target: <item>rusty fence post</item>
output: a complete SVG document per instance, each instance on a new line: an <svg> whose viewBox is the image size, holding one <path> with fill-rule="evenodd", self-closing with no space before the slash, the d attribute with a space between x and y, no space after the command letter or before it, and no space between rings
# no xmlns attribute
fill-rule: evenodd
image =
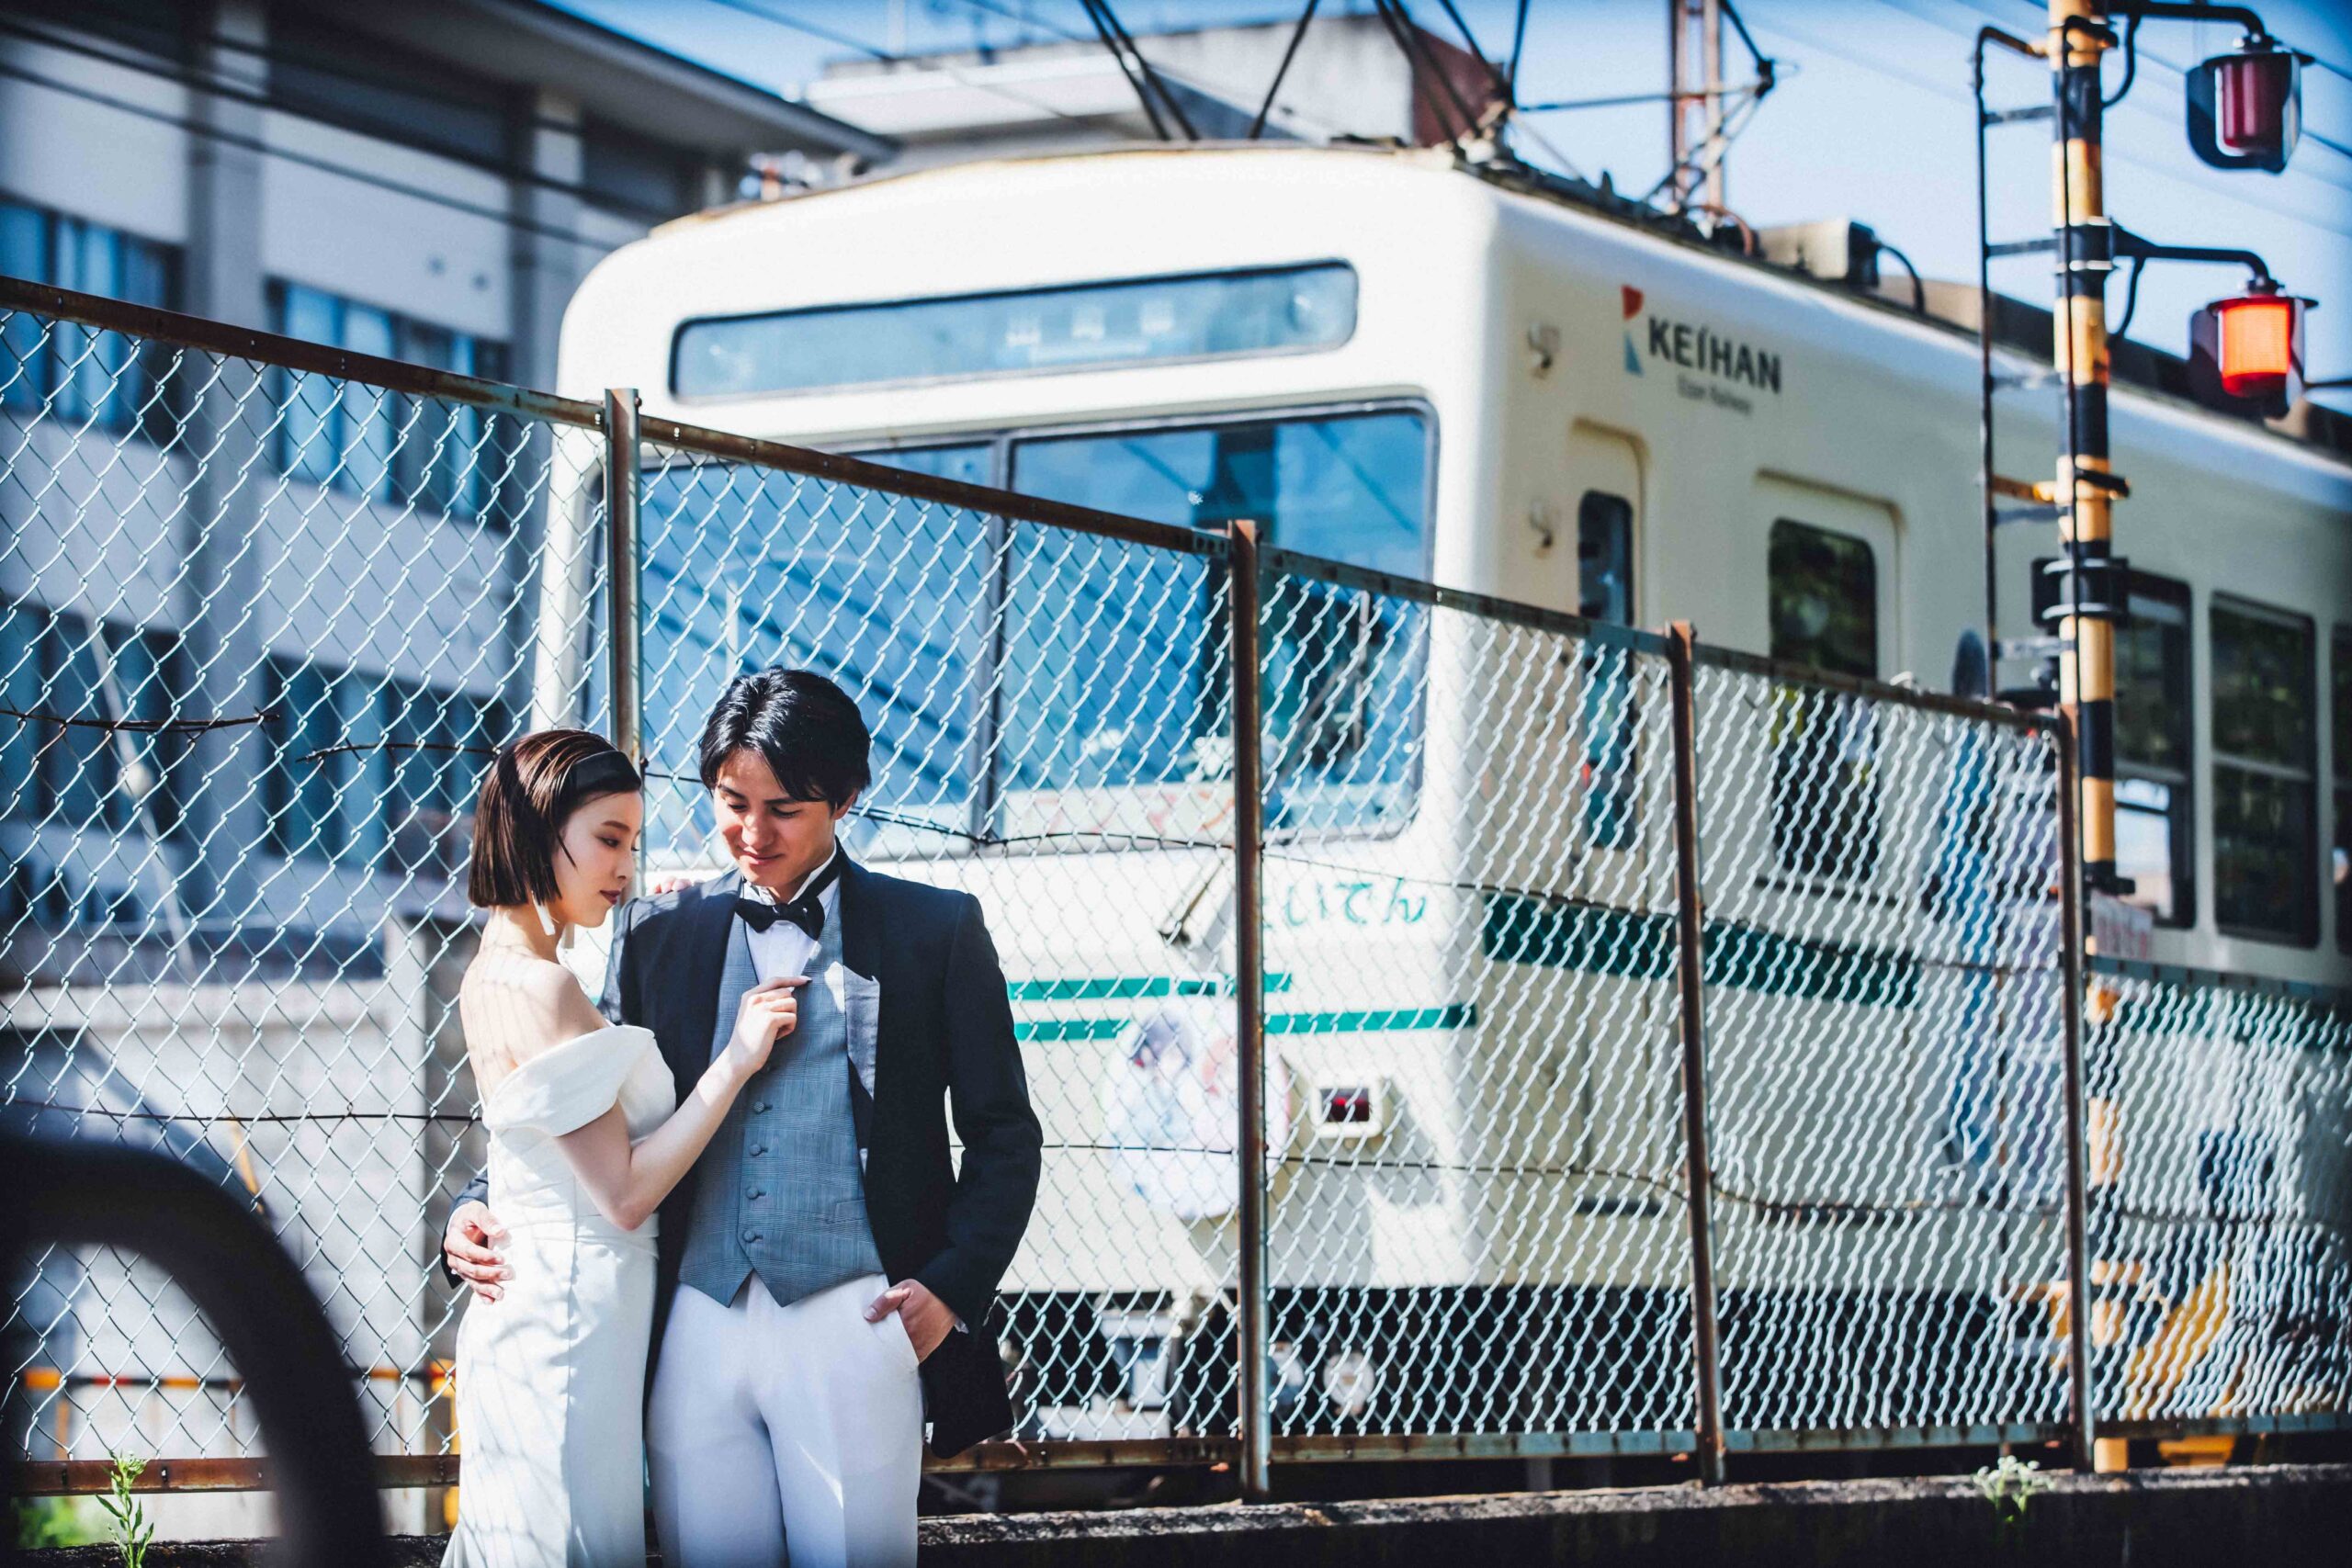
<svg viewBox="0 0 2352 1568"><path fill-rule="evenodd" d="M1707 1086L1702 1014L1703 963L1693 634L1689 623L1677 622L1668 629L1668 650L1673 720L1674 794L1673 830L1676 859L1677 919L1683 1123L1686 1149L1686 1188L1690 1248L1697 1452L1701 1479L1706 1484L1721 1484L1724 1475L1724 1440L1721 1404L1721 1370L1711 1214L1712 1170L1708 1152Z"/></svg>
<svg viewBox="0 0 2352 1568"><path fill-rule="evenodd" d="M607 582L609 684L613 743L637 764L643 766L639 570L640 433L639 396L635 389L616 388L605 390L603 402L604 481L608 545Z"/></svg>
<svg viewBox="0 0 2352 1568"><path fill-rule="evenodd" d="M2061 982L2063 990L2064 1113L2068 1303L2069 1424L2075 1468L2087 1472L2095 1468L2095 1404L2091 1382L2087 1138L2084 1033L2086 937L2083 901L2086 874L2080 836L2076 738L2071 717L2062 712L2057 718L2061 911Z"/></svg>
<svg viewBox="0 0 2352 1568"><path fill-rule="evenodd" d="M1242 1490L1246 1500L1262 1500L1270 1495L1271 1393L1268 1382L1268 1322L1265 1056L1262 1003L1262 963L1260 624L1261 603L1258 525L1243 519L1229 527L1228 619L1233 741L1236 1022L1240 1069L1238 1149L1239 1420Z"/></svg>

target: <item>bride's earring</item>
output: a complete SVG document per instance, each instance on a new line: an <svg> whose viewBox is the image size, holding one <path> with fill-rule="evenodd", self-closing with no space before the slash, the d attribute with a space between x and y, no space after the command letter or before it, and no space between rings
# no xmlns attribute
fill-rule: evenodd
<svg viewBox="0 0 2352 1568"><path fill-rule="evenodd" d="M554 938L558 933L558 928L547 906L535 901L533 906L544 934Z"/></svg>

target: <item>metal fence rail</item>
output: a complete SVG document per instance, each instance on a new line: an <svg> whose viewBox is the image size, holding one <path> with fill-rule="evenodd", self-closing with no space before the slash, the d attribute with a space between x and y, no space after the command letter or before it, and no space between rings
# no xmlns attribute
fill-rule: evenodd
<svg viewBox="0 0 2352 1568"><path fill-rule="evenodd" d="M490 750L535 726L583 723L640 747L649 769L649 872L717 866L695 749L701 716L731 674L777 662L818 668L854 694L875 728L875 783L845 827L854 854L985 900L1048 1145L1038 1212L1000 1308L1021 1427L964 1466L1240 1461L1382 1455L1696 1452L1788 1445L2077 1438L2089 1399L2068 1354L2091 1325L2101 1422L2340 1422L2350 1408L2343 1013L2184 977L2102 973L2081 1115L2061 818L2067 752L2049 721L1801 671L1293 554L1251 526L1178 528L956 482L919 452L892 468L639 417L632 394L578 403L0 280L0 732L12 789L0 922L0 1120L164 1147L257 1204L329 1307L392 1480L455 1479L447 1374L458 1303L430 1269L447 1196L478 1166L474 1094L451 1004L473 941L460 886L470 800ZM118 1449L169 1457L178 1485L257 1485L240 1382L189 1306L134 1264L100 1250L41 1257L5 1280L6 1457L41 1461L37 1484L84 1484ZM2094 1268L2068 1264L2087 1127Z"/></svg>

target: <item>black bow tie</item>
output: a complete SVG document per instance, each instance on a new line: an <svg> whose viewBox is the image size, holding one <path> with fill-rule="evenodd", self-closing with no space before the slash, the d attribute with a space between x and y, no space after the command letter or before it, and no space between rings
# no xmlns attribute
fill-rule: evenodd
<svg viewBox="0 0 2352 1568"><path fill-rule="evenodd" d="M836 853L818 877L795 898L782 903L740 895L736 901L736 915L753 931L765 932L779 919L788 920L803 931L811 941L820 941L824 924L823 892L837 878L841 859Z"/></svg>

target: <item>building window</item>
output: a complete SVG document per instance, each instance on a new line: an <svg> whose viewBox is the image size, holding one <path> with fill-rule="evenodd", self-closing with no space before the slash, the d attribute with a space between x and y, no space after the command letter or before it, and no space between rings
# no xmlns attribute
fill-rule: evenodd
<svg viewBox="0 0 2352 1568"><path fill-rule="evenodd" d="M95 636L85 617L21 604L0 608L0 673L11 709L45 716L40 721L6 720L0 758L9 781L7 818L15 821L120 833L150 827L167 836L178 832L183 816L175 767L188 752L186 736L102 728L108 721L158 722L184 709L193 681L179 633L107 623Z"/></svg>
<svg viewBox="0 0 2352 1568"><path fill-rule="evenodd" d="M412 55L381 39L289 14L295 8L280 6L270 17L269 90L274 102L297 114L403 144L440 152L477 164L496 166L509 161L513 118L508 91L493 82L462 73L445 62Z"/></svg>
<svg viewBox="0 0 2352 1568"><path fill-rule="evenodd" d="M2330 870L2335 903L2336 944L2341 951L2352 952L2352 626L2337 626L2331 637L2331 725L2335 834Z"/></svg>
<svg viewBox="0 0 2352 1568"><path fill-rule="evenodd" d="M266 668L266 731L269 750L263 792L269 845L276 852L365 866L375 863L381 839L381 822L376 808L383 793L377 695L358 676L318 665L272 656Z"/></svg>
<svg viewBox="0 0 2352 1568"><path fill-rule="evenodd" d="M173 351L162 345L136 342L121 334L63 322L50 322L16 311L0 329L0 409L28 412L46 408L51 418L117 431L139 430L152 440L167 440L175 426L174 402L166 384ZM0 274L149 307L170 309L177 304L177 254L175 249L75 218L17 203L0 201Z"/></svg>
<svg viewBox="0 0 2352 1568"><path fill-rule="evenodd" d="M1776 689L1772 718L1774 840L1778 863L1801 875L1864 882L1875 874L1878 857L1879 790L1874 706L1868 699L1810 686L1783 685ZM1771 528L1767 562L1771 658L1855 678L1876 678L1878 640L1875 554L1867 541L1782 518Z"/></svg>
<svg viewBox="0 0 2352 1568"><path fill-rule="evenodd" d="M359 383L272 369L271 398L280 415L272 434L271 461L277 471L369 500L500 528L512 525L522 427L469 406L413 398ZM358 353L490 379L503 378L507 366L503 345L408 319L300 285L271 284L273 327L281 333Z"/></svg>
<svg viewBox="0 0 2352 1568"><path fill-rule="evenodd" d="M394 680L382 692L384 737L387 743L390 787L386 796L385 830L391 872L454 877L461 871L468 849L467 822L492 751L510 739L505 706L495 699Z"/></svg>
<svg viewBox="0 0 2352 1568"><path fill-rule="evenodd" d="M2187 929L2196 920L2193 788L2193 724L2190 598L2186 583L2135 571L2128 576L2129 618L2115 629L2117 873L2133 885L2125 901L2148 910L2159 925ZM2058 580L2047 571L2054 558L2036 561L2033 593L2037 625L2057 606Z"/></svg>
<svg viewBox="0 0 2352 1568"><path fill-rule="evenodd" d="M2314 628L2309 618L2237 603L2216 602L2211 610L2215 912L2217 925L2226 933L2304 946L2317 936L2315 798Z"/></svg>
<svg viewBox="0 0 2352 1568"><path fill-rule="evenodd" d="M583 124L581 139L584 186L602 202L661 222L700 205L695 186L695 167L682 149L637 136L593 118Z"/></svg>

